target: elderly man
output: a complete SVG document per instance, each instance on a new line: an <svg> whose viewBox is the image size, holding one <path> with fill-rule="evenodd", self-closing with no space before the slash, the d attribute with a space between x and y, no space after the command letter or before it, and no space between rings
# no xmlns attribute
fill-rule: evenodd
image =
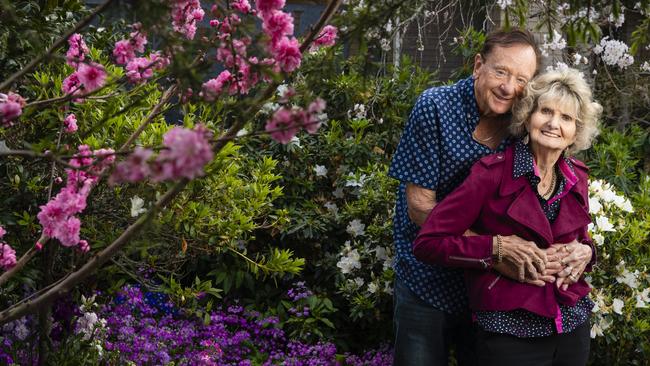
<svg viewBox="0 0 650 366"><path fill-rule="evenodd" d="M540 62L540 52L534 39L529 32L521 30L497 31L488 35L480 53L475 56L473 75L453 85L428 89L418 99L412 111L391 166L389 174L401 182L398 191L394 221L394 235L396 251L395 267L397 276L394 297L395 365L402 366L418 365L447 365L450 348L455 348L456 357L461 366L474 364L473 334L463 279L462 270L423 264L412 255L412 243L431 209L466 178L473 163L484 156L504 149L510 118L509 112L515 100L536 73ZM532 243L521 240L522 260L515 266L504 264L495 268L510 277L517 277L530 283L555 280L544 273L547 255Z"/></svg>

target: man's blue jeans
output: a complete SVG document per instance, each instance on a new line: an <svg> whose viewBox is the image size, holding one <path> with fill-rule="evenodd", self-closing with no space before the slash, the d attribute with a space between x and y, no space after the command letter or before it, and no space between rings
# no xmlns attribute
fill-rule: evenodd
<svg viewBox="0 0 650 366"><path fill-rule="evenodd" d="M461 315L452 315L436 309L419 298L400 280L396 280L394 292L394 320L393 324L395 337L394 348L394 366L430 366L447 365L449 361L449 351L453 346L459 366L471 366L476 365L475 344L475 333L469 313Z"/></svg>

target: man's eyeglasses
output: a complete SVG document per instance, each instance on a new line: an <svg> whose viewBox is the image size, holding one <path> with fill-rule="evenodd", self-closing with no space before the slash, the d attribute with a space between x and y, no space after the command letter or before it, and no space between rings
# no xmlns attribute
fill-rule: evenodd
<svg viewBox="0 0 650 366"><path fill-rule="evenodd" d="M504 82L509 82L512 76L515 80L515 85L520 88L524 88L527 85L528 81L526 78L521 77L517 77L512 74L508 71L502 68L493 66L486 63L483 64L488 68L491 74L497 79Z"/></svg>

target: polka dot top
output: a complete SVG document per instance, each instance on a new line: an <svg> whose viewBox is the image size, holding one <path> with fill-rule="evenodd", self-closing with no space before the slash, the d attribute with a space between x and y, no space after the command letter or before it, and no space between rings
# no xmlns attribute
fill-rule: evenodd
<svg viewBox="0 0 650 366"><path fill-rule="evenodd" d="M410 182L425 188L436 191L436 200L441 200L461 183L468 175L472 165L482 157L505 149L508 141L503 141L497 149L493 150L471 138L479 120L479 113L474 94L474 80L470 77L452 85L432 88L425 91L418 99L410 115L396 152L391 163L388 174L401 182L398 188L394 221L394 236L396 252L394 266L397 278L424 301L437 309L450 313L459 313L467 310L468 305L462 269L449 268L421 263L412 254L412 243L420 229L408 217L405 191L406 183Z"/></svg>

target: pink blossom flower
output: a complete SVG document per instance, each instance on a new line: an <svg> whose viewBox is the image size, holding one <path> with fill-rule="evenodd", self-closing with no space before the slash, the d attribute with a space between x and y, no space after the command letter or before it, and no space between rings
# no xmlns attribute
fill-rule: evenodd
<svg viewBox="0 0 650 366"><path fill-rule="evenodd" d="M83 39L81 35L75 32L68 40L69 48L66 54L66 60L67 64L76 69L78 67L79 63L84 61L86 56L89 52L89 50Z"/></svg>
<svg viewBox="0 0 650 366"><path fill-rule="evenodd" d="M153 154L152 150L140 147L136 147L133 153L128 156L124 161L118 163L109 180L109 184L114 185L123 182L138 182L148 177L151 173L148 161Z"/></svg>
<svg viewBox="0 0 650 366"><path fill-rule="evenodd" d="M161 54L160 51L158 51L150 53L149 58L150 62L154 65L154 69L158 70L162 70L166 68L171 62L170 58Z"/></svg>
<svg viewBox="0 0 650 366"><path fill-rule="evenodd" d="M83 253L85 253L89 252L90 248L90 247L89 243L85 240L80 240L78 243L79 250Z"/></svg>
<svg viewBox="0 0 650 366"><path fill-rule="evenodd" d="M0 239L6 234L6 230L1 226L0 227Z"/></svg>
<svg viewBox="0 0 650 366"><path fill-rule="evenodd" d="M285 0L256 0L255 2L257 10L263 13L265 13L269 12L273 10L278 10L282 9L285 5Z"/></svg>
<svg viewBox="0 0 650 366"><path fill-rule="evenodd" d="M265 14L262 25L264 31L272 40L272 42L276 42L286 35L292 35L294 31L293 17L289 14L279 10L275 10Z"/></svg>
<svg viewBox="0 0 650 366"><path fill-rule="evenodd" d="M312 134L316 133L321 126L327 119L327 115L323 113L326 107L326 102L320 98L316 98L308 107L308 113L303 125L303 126L308 133Z"/></svg>
<svg viewBox="0 0 650 366"><path fill-rule="evenodd" d="M322 113L325 110L326 106L326 102L322 98L318 97L311 103L310 104L308 108L308 112L312 114Z"/></svg>
<svg viewBox="0 0 650 366"><path fill-rule="evenodd" d="M96 90L100 88L104 85L107 75L102 65L96 63L88 64L83 63L79 65L77 73L79 80L83 85L84 91L88 93Z"/></svg>
<svg viewBox="0 0 650 366"><path fill-rule="evenodd" d="M16 255L15 251L12 247L5 243L0 242L0 265L4 270L8 270L15 266L16 262Z"/></svg>
<svg viewBox="0 0 650 366"><path fill-rule="evenodd" d="M202 90L200 94L206 101L212 101L222 92L224 85L232 80L232 75L228 70L224 70L215 78L209 80L202 85Z"/></svg>
<svg viewBox="0 0 650 366"><path fill-rule="evenodd" d="M160 152L156 160L160 167L158 171L154 173L153 180L157 181L170 180L183 178L193 179L204 174L203 167L212 160L214 155L209 140L213 134L204 126L199 124L192 130L180 127L174 127L163 136L163 145L167 148Z"/></svg>
<svg viewBox="0 0 650 366"><path fill-rule="evenodd" d="M336 42L338 29L334 26L328 25L323 28L321 32L316 38L312 44L311 50L321 47L333 46Z"/></svg>
<svg viewBox="0 0 650 366"><path fill-rule="evenodd" d="M76 95L80 94L80 91L81 83L79 79L78 74L77 72L74 72L65 79L63 80L62 85L62 91L66 94L72 94Z"/></svg>
<svg viewBox="0 0 650 366"><path fill-rule="evenodd" d="M271 51L274 58L283 71L287 72L291 72L300 67L302 55L300 51L300 45L297 39L293 38L282 37L278 42L271 45Z"/></svg>
<svg viewBox="0 0 650 366"><path fill-rule="evenodd" d="M65 128L65 132L69 133L73 133L77 131L78 129L76 116L73 114L69 114L69 115L65 117L64 122Z"/></svg>
<svg viewBox="0 0 650 366"><path fill-rule="evenodd" d="M138 57L129 61L126 66L127 73L126 74L130 82L135 83L140 83L150 78L153 74L154 63L148 59L143 57Z"/></svg>
<svg viewBox="0 0 650 366"><path fill-rule="evenodd" d="M282 144L287 144L298 132L300 125L296 120L294 112L290 109L286 107L282 107L275 112L270 120L266 123L265 129L273 139Z"/></svg>
<svg viewBox="0 0 650 366"><path fill-rule="evenodd" d="M115 45L112 53L115 58L115 62L121 65L125 64L129 61L135 57L135 51L132 44L127 40L119 40Z"/></svg>
<svg viewBox="0 0 650 366"><path fill-rule="evenodd" d="M130 43L135 51L142 53L145 51L145 46L148 42L146 37L146 33L143 32L141 23L138 22L131 25L134 31L130 33Z"/></svg>
<svg viewBox="0 0 650 366"><path fill-rule="evenodd" d="M245 14L249 13L251 10L251 6L248 0L234 0L230 5L235 9Z"/></svg>
<svg viewBox="0 0 650 366"><path fill-rule="evenodd" d="M186 36L187 39L193 39L195 35L197 27L196 23L204 18L204 13L199 0L174 0L172 10L172 24L174 30L181 33Z"/></svg>
<svg viewBox="0 0 650 366"><path fill-rule="evenodd" d="M0 92L0 121L4 127L8 127L13 124L11 121L19 117L23 113L24 99L17 100L11 96L14 93L9 93L9 95L1 94ZM17 93L13 95L17 95L20 97Z"/></svg>
<svg viewBox="0 0 650 366"><path fill-rule="evenodd" d="M80 238L79 238L81 222L77 217L71 216L64 223L64 225L57 228L56 237L60 241L63 246L68 247L77 246L79 242Z"/></svg>

